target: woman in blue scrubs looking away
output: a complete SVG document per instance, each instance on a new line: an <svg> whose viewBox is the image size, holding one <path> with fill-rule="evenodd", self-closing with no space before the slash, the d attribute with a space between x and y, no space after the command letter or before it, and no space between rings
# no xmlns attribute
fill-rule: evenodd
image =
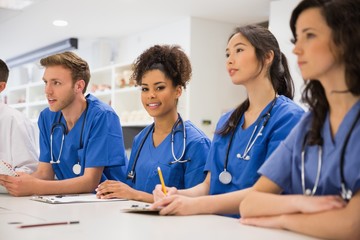
<svg viewBox="0 0 360 240"><path fill-rule="evenodd" d="M157 201L153 207L163 207L160 213L165 215L170 214L183 215L213 213L220 214L233 214L238 217L239 211L239 203L259 177L257 170L287 135L303 114L303 110L291 100L293 96L293 83L288 68L286 58L281 52L277 41L271 32L262 27L252 25L239 28L230 36L226 50L226 60L227 69L232 81L236 85L242 85L246 88L248 96L237 108L223 115L219 120L205 168L208 172L204 182L193 188L186 190L180 190L173 188L168 188L168 196L164 196L159 185L153 193Z"/></svg>
<svg viewBox="0 0 360 240"><path fill-rule="evenodd" d="M247 196L241 204L242 223L259 226L285 229L325 239L360 239L360 138L360 69L359 65L360 59L360 0L304 0L293 10L290 24L294 38L295 45L293 51L297 56L302 76L306 80L302 98L309 106L310 110L287 138L260 169L261 177L254 187L254 191Z"/></svg>
<svg viewBox="0 0 360 240"><path fill-rule="evenodd" d="M190 79L192 70L188 56L177 46L155 45L142 53L136 60L132 77L141 88L141 100L145 109L154 119L154 123L141 131L134 139L130 159L127 170L125 183L117 181L107 181L99 185L97 189L97 196L101 198L123 198L149 202L153 202L152 190L160 183L157 168L161 168L164 180L168 185L181 189L190 188L202 182L205 178L204 167L211 143L207 136L190 121L183 121L177 110L177 105L183 89Z"/></svg>

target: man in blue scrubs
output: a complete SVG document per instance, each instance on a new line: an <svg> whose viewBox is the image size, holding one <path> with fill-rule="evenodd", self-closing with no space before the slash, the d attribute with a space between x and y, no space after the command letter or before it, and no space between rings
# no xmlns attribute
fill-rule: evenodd
<svg viewBox="0 0 360 240"><path fill-rule="evenodd" d="M107 179L121 179L121 168L125 163L126 158L120 121L114 110L91 95L84 96L90 77L90 72L87 62L70 52L66 52L41 59L40 63L45 69L43 80L45 84L45 93L50 107L41 112L38 123L40 131L40 162L38 168L32 175L22 174L18 177L0 177L1 184L5 186L11 195L20 196L38 194L53 194L93 192L99 183Z"/></svg>

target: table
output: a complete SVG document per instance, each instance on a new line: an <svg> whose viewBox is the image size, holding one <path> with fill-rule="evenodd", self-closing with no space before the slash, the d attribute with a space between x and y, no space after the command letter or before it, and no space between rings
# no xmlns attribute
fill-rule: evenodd
<svg viewBox="0 0 360 240"><path fill-rule="evenodd" d="M244 239L248 240L257 239L274 239L278 240L283 239L289 240L306 239L314 239L307 236L294 233L288 231L260 228L250 226L246 226L239 223L238 219L215 215L177 216L163 216L146 214L126 213L121 211L122 208L128 208L130 205L138 203L134 201L122 201L87 203L49 204L30 200L29 197L13 197L7 194L0 194L0 240L8 240L17 239L25 240L29 239L40 240L60 239L69 240L77 240L88 239L93 240L106 239L139 240L137 239L155 240L168 238L172 240L201 239L211 240L220 239L226 240L233 239ZM27 224L51 222L66 221L76 221L80 221L80 224L50 226L29 228L22 229L18 228L19 224Z"/></svg>

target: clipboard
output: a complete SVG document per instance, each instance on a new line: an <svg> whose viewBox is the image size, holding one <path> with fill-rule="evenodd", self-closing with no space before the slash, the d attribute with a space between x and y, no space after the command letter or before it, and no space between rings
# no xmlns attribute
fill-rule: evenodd
<svg viewBox="0 0 360 240"><path fill-rule="evenodd" d="M152 209L150 204L134 204L127 208L121 209L122 212L131 213L138 213L153 214L158 215L160 210L161 209Z"/></svg>
<svg viewBox="0 0 360 240"><path fill-rule="evenodd" d="M16 177L14 176L18 176L18 175L14 170L10 164L2 160L0 160L0 174L11 176Z"/></svg>
<svg viewBox="0 0 360 240"><path fill-rule="evenodd" d="M121 201L125 201L128 199L100 199L96 197L96 194L71 194L67 195L52 195L32 196L30 200L47 203L52 204L58 204L77 203L81 203L102 202Z"/></svg>

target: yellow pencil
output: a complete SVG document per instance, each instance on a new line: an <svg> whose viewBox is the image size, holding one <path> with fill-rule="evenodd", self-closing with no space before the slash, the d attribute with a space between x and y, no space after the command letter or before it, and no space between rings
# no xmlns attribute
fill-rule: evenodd
<svg viewBox="0 0 360 240"><path fill-rule="evenodd" d="M160 167L157 168L160 181L162 186L162 190L165 195L167 194L167 193L163 177Z"/></svg>

